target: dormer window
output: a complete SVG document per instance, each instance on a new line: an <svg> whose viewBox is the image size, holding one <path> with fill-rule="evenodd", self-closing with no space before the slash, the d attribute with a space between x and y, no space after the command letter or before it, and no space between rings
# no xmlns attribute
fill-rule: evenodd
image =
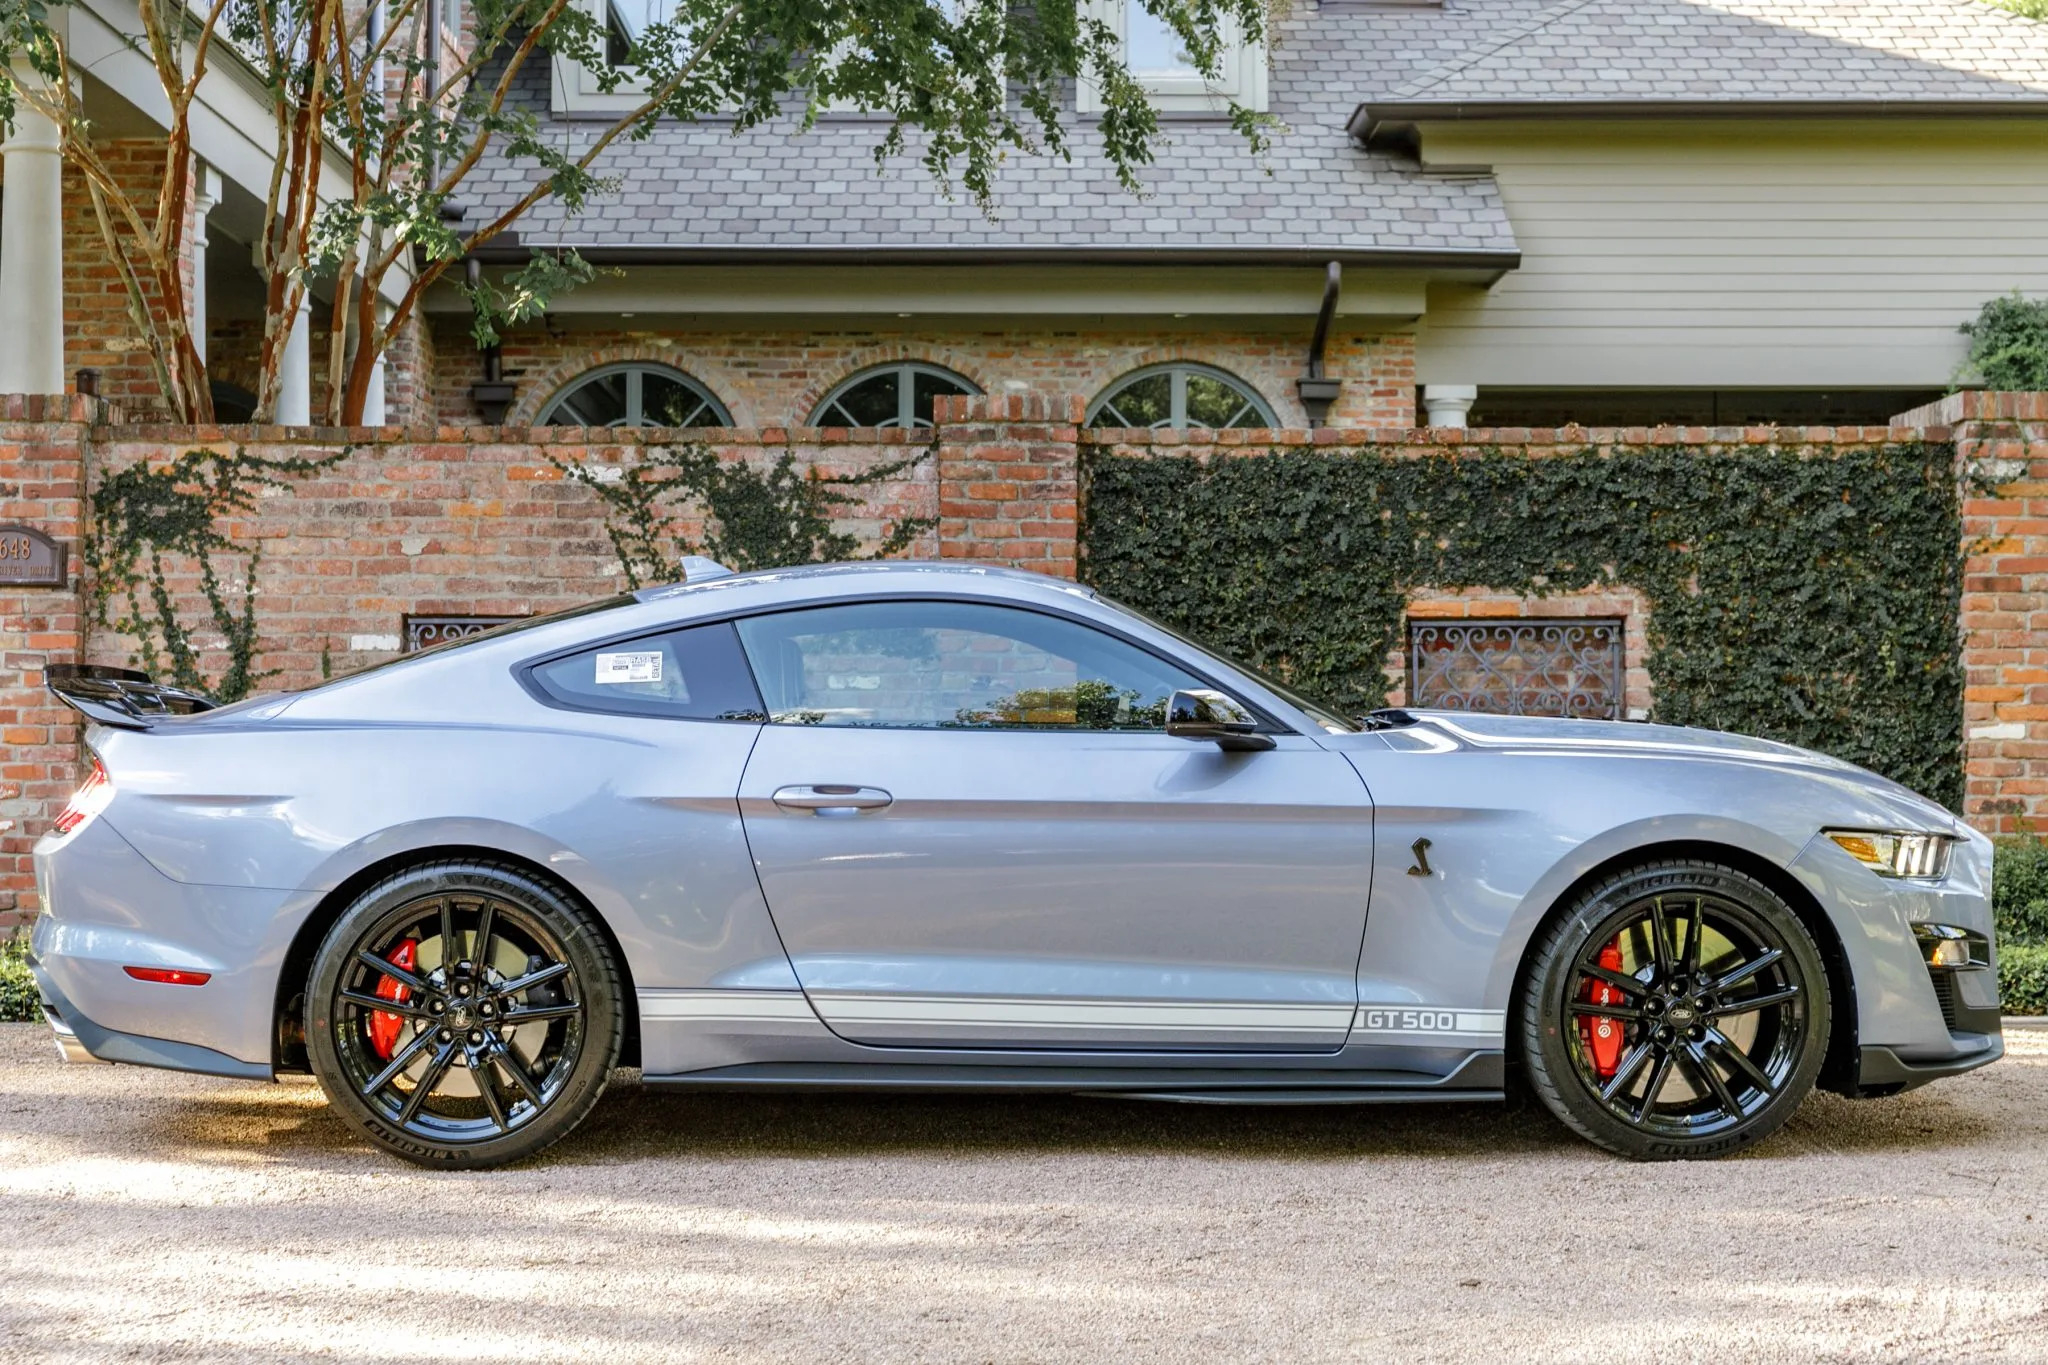
<svg viewBox="0 0 2048 1365"><path fill-rule="evenodd" d="M557 53L553 59L552 107L556 114L618 115L638 108L646 96L645 81L636 76L627 76L609 92L601 88L598 72ZM569 0L573 4L602 21L604 60L612 68L626 67L629 53L651 25L673 19L676 0Z"/></svg>
<svg viewBox="0 0 2048 1365"><path fill-rule="evenodd" d="M632 46L640 41L650 25L666 21L672 17L674 8L673 0L604 0L606 7L606 60L613 67L625 65Z"/></svg>
<svg viewBox="0 0 2048 1365"><path fill-rule="evenodd" d="M1233 103L1255 111L1264 111L1268 104L1265 44L1235 40L1235 24L1225 19L1225 44L1218 75L1206 80L1185 53L1178 36L1167 23L1146 11L1138 0L1086 0L1089 13L1111 27L1123 39L1125 62L1161 113L1226 114ZM1101 112L1102 105L1095 88L1085 78L1078 83L1079 110L1084 113Z"/></svg>

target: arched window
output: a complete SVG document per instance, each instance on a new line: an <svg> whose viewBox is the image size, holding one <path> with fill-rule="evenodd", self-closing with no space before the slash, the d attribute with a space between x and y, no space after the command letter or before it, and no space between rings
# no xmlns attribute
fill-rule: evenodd
<svg viewBox="0 0 2048 1365"><path fill-rule="evenodd" d="M682 372L663 365L644 362L630 362L599 367L575 378L542 408L537 425L604 427L730 427L731 415L708 389Z"/></svg>
<svg viewBox="0 0 2048 1365"><path fill-rule="evenodd" d="M1189 362L1177 362L1138 369L1116 380L1089 408L1088 425L1095 427L1124 428L1271 428L1279 424L1271 408L1251 387L1221 369Z"/></svg>
<svg viewBox="0 0 2048 1365"><path fill-rule="evenodd" d="M933 400L940 395L976 395L982 391L965 377L937 366L920 362L897 362L858 372L834 388L812 413L808 424L813 427L905 427L928 428L933 424Z"/></svg>

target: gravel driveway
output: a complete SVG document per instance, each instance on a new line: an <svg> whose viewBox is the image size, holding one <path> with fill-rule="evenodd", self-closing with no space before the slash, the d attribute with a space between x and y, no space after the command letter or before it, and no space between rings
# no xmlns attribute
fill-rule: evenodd
<svg viewBox="0 0 2048 1365"><path fill-rule="evenodd" d="M125 1068L60 1066L41 1026L0 1025L0 1357L40 1361L133 1359L959 1361L1136 1359L1642 1361L2048 1359L2048 1031L2015 1032L2006 1063L1891 1101L1856 1104L1821 1095L1761 1151L1715 1164L1631 1166L1584 1147L1539 1112L1482 1107L1231 1109L1072 1099L685 1097L643 1092L623 1078L583 1131L536 1166L492 1174L432 1174L394 1163L343 1131L312 1086L236 1083Z"/></svg>

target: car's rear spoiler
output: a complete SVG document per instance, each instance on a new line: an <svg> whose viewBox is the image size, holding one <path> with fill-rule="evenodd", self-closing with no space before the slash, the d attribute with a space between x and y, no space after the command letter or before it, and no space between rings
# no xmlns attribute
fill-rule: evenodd
<svg viewBox="0 0 2048 1365"><path fill-rule="evenodd" d="M138 671L102 665L82 664L49 664L45 670L47 687L59 700L95 723L133 730L146 730L166 719L214 709L219 703L199 693L151 681L147 675Z"/></svg>

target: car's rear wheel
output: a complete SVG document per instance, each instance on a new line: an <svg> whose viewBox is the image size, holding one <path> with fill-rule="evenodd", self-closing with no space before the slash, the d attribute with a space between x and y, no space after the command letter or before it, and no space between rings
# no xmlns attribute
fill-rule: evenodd
<svg viewBox="0 0 2048 1365"><path fill-rule="evenodd" d="M449 861L409 868L367 889L341 914L316 955L307 994L307 1040L313 1069L336 1110L377 1143L406 1159L428 1166L490 1167L530 1156L565 1136L594 1106L618 1057L623 1029L620 977L610 946L588 913L558 889L515 868L483 861Z"/></svg>
<svg viewBox="0 0 2048 1365"><path fill-rule="evenodd" d="M1812 1089L1826 1052L1831 1014L1826 967L1808 929L1779 895L1739 870L1706 862L1676 861L1628 870L1587 891L1540 936L1530 962L1519 1021L1528 1077L1535 1092L1566 1125L1606 1149L1643 1160L1719 1156L1757 1142L1782 1125Z"/></svg>

